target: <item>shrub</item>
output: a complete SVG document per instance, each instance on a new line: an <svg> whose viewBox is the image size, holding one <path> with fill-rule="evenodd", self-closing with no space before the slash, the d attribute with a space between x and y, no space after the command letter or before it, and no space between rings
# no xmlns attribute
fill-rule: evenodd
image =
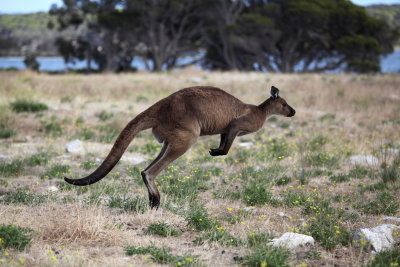
<svg viewBox="0 0 400 267"><path fill-rule="evenodd" d="M204 243L204 241L208 241L209 243L216 242L223 246L238 246L243 243L240 239L233 236L221 226L215 225L215 228L205 233L201 236L196 238L193 243L200 244Z"/></svg>
<svg viewBox="0 0 400 267"><path fill-rule="evenodd" d="M21 251L31 244L32 234L32 229L18 227L14 225L5 225L3 224L0 228L0 250L9 248L14 249Z"/></svg>
<svg viewBox="0 0 400 267"><path fill-rule="evenodd" d="M267 246L268 242L269 242L275 237L270 233L260 233L258 234L254 233L250 233L247 238L247 242L249 247L258 247Z"/></svg>
<svg viewBox="0 0 400 267"><path fill-rule="evenodd" d="M21 112L37 112L45 110L49 109L47 108L49 107L45 104L37 102L30 100L16 100L16 101L11 103L11 106L12 110L18 113Z"/></svg>
<svg viewBox="0 0 400 267"><path fill-rule="evenodd" d="M359 209L360 209L366 213L373 214L377 214L394 215L398 210L400 205L397 199L389 193L387 192L379 192L377 195L376 200L363 204L358 205Z"/></svg>
<svg viewBox="0 0 400 267"><path fill-rule="evenodd" d="M11 128L0 125L0 139L4 139L9 138L15 135L17 133L12 129Z"/></svg>
<svg viewBox="0 0 400 267"><path fill-rule="evenodd" d="M51 153L47 152L41 152L34 154L24 160L25 164L26 164L29 166L39 166L47 164L49 162L51 155Z"/></svg>

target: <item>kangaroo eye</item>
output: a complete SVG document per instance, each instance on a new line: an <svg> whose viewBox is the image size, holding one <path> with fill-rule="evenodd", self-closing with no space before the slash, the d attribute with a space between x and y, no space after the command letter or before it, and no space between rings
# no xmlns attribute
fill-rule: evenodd
<svg viewBox="0 0 400 267"><path fill-rule="evenodd" d="M287 104L283 103L285 104L282 104L283 107L287 107Z"/></svg>

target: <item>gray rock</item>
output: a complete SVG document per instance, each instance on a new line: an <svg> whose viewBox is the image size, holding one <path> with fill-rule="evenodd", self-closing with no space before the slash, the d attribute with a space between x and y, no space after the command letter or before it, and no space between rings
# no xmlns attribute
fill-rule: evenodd
<svg viewBox="0 0 400 267"><path fill-rule="evenodd" d="M353 241L354 245L366 245L371 246L374 251L379 252L391 248L395 244L395 240L393 236L393 230L399 229L400 227L392 224L385 224L372 228L363 228L356 230L353 236Z"/></svg>
<svg viewBox="0 0 400 267"><path fill-rule="evenodd" d="M391 221L400 222L400 218L389 216L384 216L383 215L382 220L387 221Z"/></svg>
<svg viewBox="0 0 400 267"><path fill-rule="evenodd" d="M243 142L238 144L240 145L238 146L243 147L247 149L250 149L253 144L252 142Z"/></svg>
<svg viewBox="0 0 400 267"><path fill-rule="evenodd" d="M288 249L293 250L304 247L310 247L314 245L314 241L313 237L307 235L290 232L288 232L283 234L280 238L276 238L271 241L272 246L275 247L284 247Z"/></svg>
<svg viewBox="0 0 400 267"><path fill-rule="evenodd" d="M84 154L85 150L84 151L83 143L79 140L74 140L70 142L66 145L66 152L73 154Z"/></svg>
<svg viewBox="0 0 400 267"><path fill-rule="evenodd" d="M46 189L50 192L57 192L58 190L58 188L57 187L53 185L54 186L50 186Z"/></svg>
<svg viewBox="0 0 400 267"><path fill-rule="evenodd" d="M349 157L347 161L349 164L358 165L378 165L379 161L377 158L371 155L353 155Z"/></svg>

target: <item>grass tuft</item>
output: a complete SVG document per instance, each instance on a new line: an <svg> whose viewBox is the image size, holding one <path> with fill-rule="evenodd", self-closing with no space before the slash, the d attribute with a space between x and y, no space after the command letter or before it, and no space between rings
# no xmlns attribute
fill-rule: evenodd
<svg viewBox="0 0 400 267"><path fill-rule="evenodd" d="M152 235L157 235L165 237L174 236L179 236L183 233L182 232L171 227L168 223L162 222L158 223L154 223L149 225L145 232L145 234Z"/></svg>
<svg viewBox="0 0 400 267"><path fill-rule="evenodd" d="M3 224L0 228L0 250L7 249L15 249L21 251L25 249L27 247L31 245L32 235L32 230L28 228L24 228L18 227L14 225L5 225Z"/></svg>
<svg viewBox="0 0 400 267"><path fill-rule="evenodd" d="M41 111L48 110L48 106L45 104L38 102L37 102L30 100L25 100L21 99L20 100L16 100L16 101L11 103L11 106L12 110L18 113L23 112L37 112Z"/></svg>

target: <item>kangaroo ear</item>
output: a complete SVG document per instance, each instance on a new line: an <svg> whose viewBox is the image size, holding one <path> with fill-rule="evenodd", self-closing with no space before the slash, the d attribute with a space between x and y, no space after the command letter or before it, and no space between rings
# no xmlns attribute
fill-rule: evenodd
<svg viewBox="0 0 400 267"><path fill-rule="evenodd" d="M272 99L274 99L278 98L279 92L278 88L277 88L273 86L271 88L271 95Z"/></svg>

